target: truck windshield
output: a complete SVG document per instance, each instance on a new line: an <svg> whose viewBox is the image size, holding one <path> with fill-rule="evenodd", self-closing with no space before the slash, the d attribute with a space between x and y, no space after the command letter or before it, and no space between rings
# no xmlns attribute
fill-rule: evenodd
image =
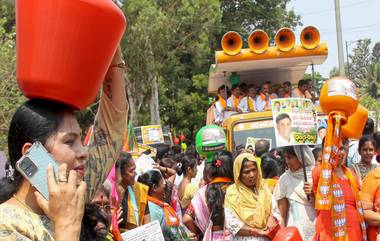
<svg viewBox="0 0 380 241"><path fill-rule="evenodd" d="M238 123L233 127L233 151L241 148L245 148L252 144L253 148L255 142L260 139L267 139L270 143L270 147L271 149L276 147L275 134L272 120L261 120L257 121L254 121Z"/></svg>

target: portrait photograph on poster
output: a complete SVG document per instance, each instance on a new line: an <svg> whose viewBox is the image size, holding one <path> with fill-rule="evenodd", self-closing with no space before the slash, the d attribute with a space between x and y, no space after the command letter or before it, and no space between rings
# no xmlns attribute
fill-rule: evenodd
<svg viewBox="0 0 380 241"><path fill-rule="evenodd" d="M285 98L272 101L273 120L277 147L293 145L315 145L317 142L317 113L313 104L310 99L298 98Z"/></svg>

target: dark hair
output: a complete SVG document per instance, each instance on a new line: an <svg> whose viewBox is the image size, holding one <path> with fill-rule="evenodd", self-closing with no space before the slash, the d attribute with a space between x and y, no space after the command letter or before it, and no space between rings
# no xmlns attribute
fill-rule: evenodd
<svg viewBox="0 0 380 241"><path fill-rule="evenodd" d="M254 84L250 84L250 86L249 84L247 88L248 90L253 88L256 89L256 86Z"/></svg>
<svg viewBox="0 0 380 241"><path fill-rule="evenodd" d="M284 85L288 85L287 86L291 87L291 82L290 81L286 81L282 84Z"/></svg>
<svg viewBox="0 0 380 241"><path fill-rule="evenodd" d="M271 178L279 176L279 166L275 157L275 156L269 153L264 153L261 157L261 169L263 178Z"/></svg>
<svg viewBox="0 0 380 241"><path fill-rule="evenodd" d="M308 80L304 79L302 79L298 81L298 87L302 87L303 86L308 85Z"/></svg>
<svg viewBox="0 0 380 241"><path fill-rule="evenodd" d="M156 159L159 160L163 158L168 156L169 152L170 151L171 151L169 146L167 145L158 145L160 146L156 147L157 152L156 155Z"/></svg>
<svg viewBox="0 0 380 241"><path fill-rule="evenodd" d="M97 232L95 228L96 228L97 222L103 222L107 228L107 231L110 226L110 222L107 216L102 212L100 207L98 205L94 204L85 204L85 208L83 217L82 222L80 237L80 240L83 241L91 240L98 241L102 241L106 240L106 235L98 233Z"/></svg>
<svg viewBox="0 0 380 241"><path fill-rule="evenodd" d="M283 153L286 153L297 157L296 153L293 146L284 146L282 149Z"/></svg>
<svg viewBox="0 0 380 241"><path fill-rule="evenodd" d="M187 155L185 155L182 159L177 165L176 171L179 176L183 174L186 175L188 170L188 168L192 169L197 165L197 161L194 157Z"/></svg>
<svg viewBox="0 0 380 241"><path fill-rule="evenodd" d="M362 135L372 135L374 131L374 122L372 118L368 118L362 133Z"/></svg>
<svg viewBox="0 0 380 241"><path fill-rule="evenodd" d="M226 89L228 92L228 87L225 85L223 85L218 88L218 94L221 90Z"/></svg>
<svg viewBox="0 0 380 241"><path fill-rule="evenodd" d="M206 202L211 214L211 219L214 225L224 226L224 203L226 188L229 183L214 183L212 184L208 184L206 190ZM233 178L233 159L231 153L227 151L221 151L216 153L208 169L208 176L211 180L217 177L226 177L231 179L232 182ZM218 166L219 160L222 165Z"/></svg>
<svg viewBox="0 0 380 241"><path fill-rule="evenodd" d="M287 118L288 119L291 121L291 120L290 116L286 113L282 113L276 117L276 124L278 124L278 122L282 120Z"/></svg>
<svg viewBox="0 0 380 241"><path fill-rule="evenodd" d="M64 119L63 116L65 113L74 114L74 111L66 105L57 102L46 100L34 99L26 102L18 108L12 118L8 133L8 145L9 159L7 167L14 169L13 180L7 176L0 180L0 203L1 203L9 199L15 193L16 193L23 179L22 175L15 169L15 164L22 156L22 149L25 143L33 143L38 141L45 145L49 137L57 132L57 130Z"/></svg>
<svg viewBox="0 0 380 241"><path fill-rule="evenodd" d="M380 132L377 132L373 134L373 139L375 140L376 144L376 149L380 148Z"/></svg>
<svg viewBox="0 0 380 241"><path fill-rule="evenodd" d="M177 154L181 153L182 152L181 147L180 145L173 145L171 148L172 151L174 155Z"/></svg>
<svg viewBox="0 0 380 241"><path fill-rule="evenodd" d="M175 163L171 158L163 158L163 159L159 161L160 166L162 166L168 168L173 168L173 167Z"/></svg>
<svg viewBox="0 0 380 241"><path fill-rule="evenodd" d="M138 182L142 183L148 186L149 188L149 189L148 193L151 194L151 192L154 187L159 185L161 180L163 179L162 174L157 170L149 170L142 175L138 177Z"/></svg>
<svg viewBox="0 0 380 241"><path fill-rule="evenodd" d="M270 145L269 141L262 139L258 140L255 144L255 155L258 157L260 157L265 153L269 151Z"/></svg>
<svg viewBox="0 0 380 241"><path fill-rule="evenodd" d="M376 145L376 142L374 138L370 135L365 135L361 137L359 141L358 148L359 153L361 149L367 141L370 141L373 145L375 149Z"/></svg>
<svg viewBox="0 0 380 241"><path fill-rule="evenodd" d="M231 89L232 91L237 88L241 88L240 87L237 83L236 85L232 85Z"/></svg>
<svg viewBox="0 0 380 241"><path fill-rule="evenodd" d="M319 156L321 155L322 149L321 147L315 147L312 151L315 161L317 161Z"/></svg>
<svg viewBox="0 0 380 241"><path fill-rule="evenodd" d="M126 152L121 152L119 157L117 161L116 162L115 166L120 169L121 175L123 175L124 174L127 167L129 163L133 160L131 154Z"/></svg>
<svg viewBox="0 0 380 241"><path fill-rule="evenodd" d="M189 156L193 158L198 159L198 154L194 145L189 145L186 150L185 153L186 156Z"/></svg>

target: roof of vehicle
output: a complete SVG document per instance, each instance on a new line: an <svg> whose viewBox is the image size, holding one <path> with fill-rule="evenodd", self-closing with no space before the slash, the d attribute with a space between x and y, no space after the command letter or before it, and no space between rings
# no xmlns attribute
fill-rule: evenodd
<svg viewBox="0 0 380 241"><path fill-rule="evenodd" d="M244 49L238 54L233 56L225 54L223 51L216 51L215 60L216 58L215 64L211 65L210 69L208 91L211 94L215 94L220 86L224 84L230 86L229 76L230 76L232 72L237 72L240 76L241 83L253 84L260 85L267 81L271 81L273 83L282 83L289 80L292 84L296 84L303 76L308 66L322 64L326 59L328 55L328 48L327 44L323 43L318 45L315 49L305 49L300 45L287 52L280 51L275 47L269 47L266 52L260 54L256 54L250 51L250 49Z"/></svg>

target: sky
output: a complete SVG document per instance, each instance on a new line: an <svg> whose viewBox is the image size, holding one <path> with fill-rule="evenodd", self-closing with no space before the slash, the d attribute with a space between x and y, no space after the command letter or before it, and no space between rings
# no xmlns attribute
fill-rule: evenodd
<svg viewBox="0 0 380 241"><path fill-rule="evenodd" d="M330 71L334 66L338 66L338 55L336 30L334 4L334 0L320 0L316 1L312 0L292 0L287 7L290 9L292 8L297 14L301 15L302 27L297 27L295 31L298 43L299 43L299 34L304 26L312 25L319 29L321 37L321 42L327 42L329 49L329 55L326 61L321 65L315 66L315 70L321 73L323 77L328 77ZM343 43L344 57L346 61L346 53L345 42L347 41L349 45L348 50L349 54L355 46L357 40L367 38L371 39L371 50L375 43L380 41L380 0L340 0ZM310 67L307 72L311 72Z"/></svg>

